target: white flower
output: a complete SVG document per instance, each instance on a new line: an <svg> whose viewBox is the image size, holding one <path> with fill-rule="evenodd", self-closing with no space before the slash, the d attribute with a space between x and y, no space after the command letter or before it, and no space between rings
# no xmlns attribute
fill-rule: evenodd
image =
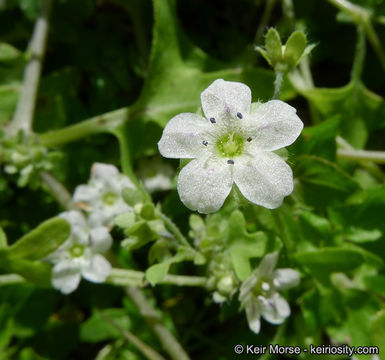
<svg viewBox="0 0 385 360"><path fill-rule="evenodd" d="M111 268L110 263L100 254L105 252L112 246L112 239L106 227L95 227L90 229L83 215L77 211L69 211L58 215L69 222L71 226L71 234L64 244L46 258L46 260L54 264L52 275L52 286L65 294L73 292L78 286L82 277L92 282L101 283L109 276Z"/></svg>
<svg viewBox="0 0 385 360"><path fill-rule="evenodd" d="M290 314L290 308L287 302L277 291L285 290L298 285L300 279L300 275L296 270L290 269L282 269L274 270L278 259L278 253L276 252L267 255L263 258L258 268L254 270L248 279L241 285L239 298L241 305L246 310L246 314L250 329L255 333L259 333L261 324L260 319L261 315L267 321L273 324L281 324Z"/></svg>
<svg viewBox="0 0 385 360"><path fill-rule="evenodd" d="M89 223L93 226L97 226L101 225L108 226L112 226L116 216L122 213L132 210L130 206L125 203L121 195L123 189L135 187L129 178L124 175L119 173L118 169L112 165L100 163L94 163L91 169L91 177L88 185L79 185L75 190L73 198L75 202L79 204L83 209L90 212L89 217Z"/></svg>
<svg viewBox="0 0 385 360"><path fill-rule="evenodd" d="M235 183L245 198L254 203L269 208L277 208L282 202L284 197L293 192L293 177L291 169L274 151L293 143L303 129L303 125L294 108L279 100L273 100L258 106L251 106L251 92L248 86L237 82L230 82L220 79L213 82L201 95L202 108L206 118L192 113L183 113L176 116L169 121L158 144L160 153L165 157L194 159L183 168L179 175L177 188L182 201L189 208L204 213L214 212L222 206Z"/></svg>

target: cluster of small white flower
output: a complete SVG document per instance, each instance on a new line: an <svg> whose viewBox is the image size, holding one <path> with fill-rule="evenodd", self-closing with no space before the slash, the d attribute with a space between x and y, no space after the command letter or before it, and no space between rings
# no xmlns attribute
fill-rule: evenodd
<svg viewBox="0 0 385 360"><path fill-rule="evenodd" d="M102 254L109 250L112 244L112 238L109 232L117 215L132 210L130 206L125 203L122 197L122 189L135 187L129 178L121 174L115 166L107 164L95 163L91 170L91 178L88 184L78 186L75 190L73 198L76 204L82 209L86 211L87 215L80 211L74 210L61 213L59 216L68 221L71 226L71 233L69 238L53 253L45 259L54 264L52 275L52 286L65 294L73 292L78 286L82 277L92 282L103 283L109 275L111 270L111 265Z"/></svg>

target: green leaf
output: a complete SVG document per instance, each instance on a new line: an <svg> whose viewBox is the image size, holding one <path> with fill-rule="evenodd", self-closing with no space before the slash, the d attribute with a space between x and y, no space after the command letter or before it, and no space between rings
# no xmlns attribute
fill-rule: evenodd
<svg viewBox="0 0 385 360"><path fill-rule="evenodd" d="M339 117L335 117L311 127L305 127L300 136L294 144L290 146L290 150L294 152L297 156L301 154L314 155L325 158L329 160L335 160L336 156L336 141L335 141L339 124Z"/></svg>
<svg viewBox="0 0 385 360"><path fill-rule="evenodd" d="M324 281L328 281L329 274L335 272L346 272L355 269L363 263L364 259L361 253L355 250L335 247L331 247L314 251L310 251L298 253L295 256L296 261L303 266L304 266L310 271L312 275Z"/></svg>
<svg viewBox="0 0 385 360"><path fill-rule="evenodd" d="M95 343L112 339L121 338L121 333L111 324L102 316L96 312L89 318L81 324L80 331L80 340L86 342ZM125 309L116 308L118 309L105 309L101 311L103 314L109 318L121 328L121 329L126 330L130 330L130 320Z"/></svg>
<svg viewBox="0 0 385 360"><path fill-rule="evenodd" d="M303 31L297 30L291 34L289 38L286 43L283 59L283 62L287 64L289 69L293 69L297 65L303 54L305 50L307 41L306 36Z"/></svg>
<svg viewBox="0 0 385 360"><path fill-rule="evenodd" d="M351 177L335 164L325 159L314 156L303 155L297 158L295 166L295 174L300 182L300 190L307 204L322 208L327 206L336 205L350 196L356 191L360 190L359 184Z"/></svg>
<svg viewBox="0 0 385 360"><path fill-rule="evenodd" d="M382 354L385 352L385 311L382 311L377 314L370 327L370 334L372 341L373 345L378 346L379 348L379 353Z"/></svg>
<svg viewBox="0 0 385 360"><path fill-rule="evenodd" d="M385 127L385 103L384 99L370 91L361 83L354 83L352 82L347 85L340 88L320 88L308 89L304 91L299 90L304 97L317 108L318 111L327 119L334 117L338 117L340 121L339 129L343 137L352 145L357 148L363 148L366 143L369 131Z"/></svg>
<svg viewBox="0 0 385 360"><path fill-rule="evenodd" d="M258 232L250 234L246 231L246 221L241 211L237 210L231 214L229 221L228 246L228 250L230 254L233 267L238 278L242 281L246 280L249 276L252 270L250 262L250 258L255 258L262 257L265 252L269 237L264 232Z"/></svg>
<svg viewBox="0 0 385 360"><path fill-rule="evenodd" d="M7 249L10 259L22 259L35 260L43 258L56 250L70 235L71 230L70 225L66 220L59 218L54 218L44 222L29 233L21 238L15 243Z"/></svg>

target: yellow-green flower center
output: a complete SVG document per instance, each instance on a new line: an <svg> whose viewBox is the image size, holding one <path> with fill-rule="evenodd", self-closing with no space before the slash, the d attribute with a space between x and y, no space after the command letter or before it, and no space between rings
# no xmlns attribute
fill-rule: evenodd
<svg viewBox="0 0 385 360"><path fill-rule="evenodd" d="M70 253L72 257L81 257L84 253L84 246L80 244L74 244L70 249Z"/></svg>
<svg viewBox="0 0 385 360"><path fill-rule="evenodd" d="M104 194L103 199L104 204L109 205L114 205L118 197L115 193L111 192L107 192L109 193Z"/></svg>
<svg viewBox="0 0 385 360"><path fill-rule="evenodd" d="M244 137L236 133L231 133L229 134L223 135L223 136L219 138L216 144L220 155L221 156L225 158L232 158L241 155L244 145Z"/></svg>

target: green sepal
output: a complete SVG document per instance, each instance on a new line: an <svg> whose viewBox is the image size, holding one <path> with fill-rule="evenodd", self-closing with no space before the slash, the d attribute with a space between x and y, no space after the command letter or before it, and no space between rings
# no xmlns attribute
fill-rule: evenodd
<svg viewBox="0 0 385 360"><path fill-rule="evenodd" d="M126 229L131 228L135 223L135 214L132 212L127 212L117 216L114 220L115 225L121 228Z"/></svg>
<svg viewBox="0 0 385 360"><path fill-rule="evenodd" d="M286 44L283 57L283 62L288 66L289 70L293 69L297 65L301 58L305 50L307 41L305 33L302 31L294 31L290 36Z"/></svg>
<svg viewBox="0 0 385 360"><path fill-rule="evenodd" d="M151 203L145 203L142 208L140 212L141 217L146 220L153 220L155 216L155 208L153 204Z"/></svg>
<svg viewBox="0 0 385 360"><path fill-rule="evenodd" d="M38 260L54 252L70 235L71 228L69 223L64 219L56 217L48 220L39 225L39 226L21 238L15 243L7 249L8 257L11 259L19 259Z"/></svg>
<svg viewBox="0 0 385 360"><path fill-rule="evenodd" d="M265 45L267 56L270 61L269 62L273 67L282 60L282 45L279 33L278 32L275 28L270 28L267 33L265 40Z"/></svg>
<svg viewBox="0 0 385 360"><path fill-rule="evenodd" d="M143 194L137 189L135 188L124 188L122 192L122 196L124 200L128 205L132 207L139 203L143 202L144 200Z"/></svg>

